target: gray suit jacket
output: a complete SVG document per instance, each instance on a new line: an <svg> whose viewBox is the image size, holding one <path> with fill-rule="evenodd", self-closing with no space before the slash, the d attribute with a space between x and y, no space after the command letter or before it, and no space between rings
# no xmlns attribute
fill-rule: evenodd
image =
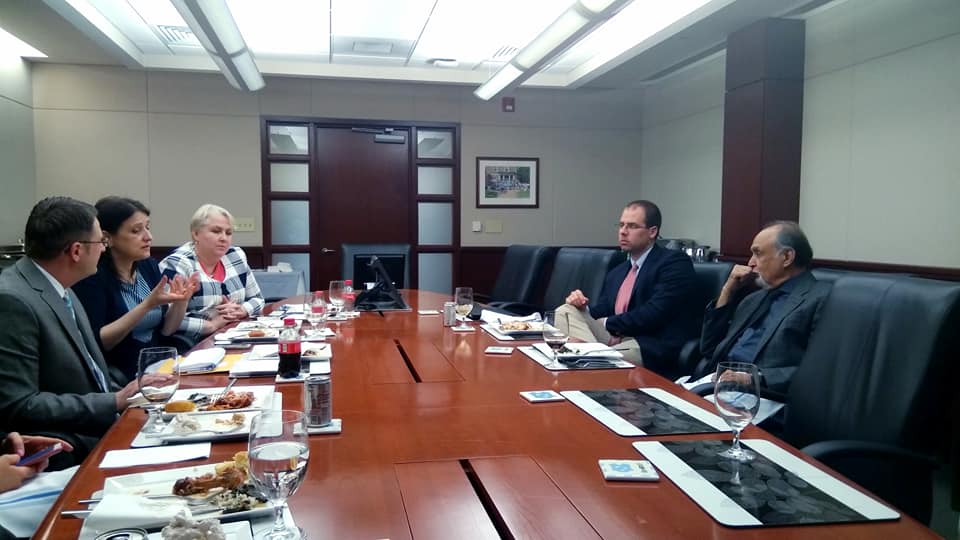
<svg viewBox="0 0 960 540"><path fill-rule="evenodd" d="M101 392L94 375L81 354L81 339L105 375L109 373L79 299L69 289L77 320L76 326L63 300L49 281L27 257L0 273L0 430L37 434L48 434L68 440L76 447L72 457L81 460L117 417L114 394ZM107 377L112 390L119 389Z"/></svg>
<svg viewBox="0 0 960 540"><path fill-rule="evenodd" d="M809 338L816 326L822 305L830 290L830 284L819 281L808 271L797 276L797 283L786 299L780 318L767 325L753 362L760 368L764 385L773 390L786 392L790 378L804 355ZM703 368L695 375L702 376L716 369L717 363L726 359L743 330L753 319L755 314L762 306L769 291L761 290L747 295L737 305L729 304L717 309L714 302L707 307L701 338L701 352L708 361L701 364Z"/></svg>

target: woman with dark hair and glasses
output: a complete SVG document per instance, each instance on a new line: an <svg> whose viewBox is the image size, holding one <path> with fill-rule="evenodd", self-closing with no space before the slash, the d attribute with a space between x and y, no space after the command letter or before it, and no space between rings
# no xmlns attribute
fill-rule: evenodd
<svg viewBox="0 0 960 540"><path fill-rule="evenodd" d="M111 196L100 199L95 205L107 248L100 259L97 273L83 280L72 287L83 303L98 342L111 369L120 371L127 382L136 378L139 351L144 348L158 345L164 336L170 336L178 329L186 311L187 303L198 285L198 276L168 278L161 275L157 261L150 257L151 240L149 211L141 202L127 198Z"/></svg>

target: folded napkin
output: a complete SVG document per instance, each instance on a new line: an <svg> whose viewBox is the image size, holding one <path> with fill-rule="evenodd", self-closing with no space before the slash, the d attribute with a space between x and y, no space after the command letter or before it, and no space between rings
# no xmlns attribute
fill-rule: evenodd
<svg viewBox="0 0 960 540"><path fill-rule="evenodd" d="M191 512L185 501L174 499L148 499L140 495L119 494L106 494L84 521L79 537L80 540L86 540L93 539L99 534L116 529L133 527L142 528L155 528L164 526L170 522L172 518L182 511Z"/></svg>
<svg viewBox="0 0 960 540"><path fill-rule="evenodd" d="M211 348L195 351L190 354L179 363L179 369L180 373L190 373L208 371L215 369L224 357L226 352L224 348L218 347Z"/></svg>
<svg viewBox="0 0 960 540"><path fill-rule="evenodd" d="M500 324L504 322L525 321L542 321L540 313L535 313L528 316L511 316L501 313L483 309L480 318L482 322L493 324Z"/></svg>
<svg viewBox="0 0 960 540"><path fill-rule="evenodd" d="M137 466L143 465L172 463L176 462L210 457L211 444L208 442L158 448L148 448L124 450L111 450L107 452L100 464L99 468L113 468Z"/></svg>
<svg viewBox="0 0 960 540"><path fill-rule="evenodd" d="M619 360L623 358L623 354L607 345L602 343L579 343L565 343L566 352L562 350L557 355L558 359L563 360L572 360L584 358L591 359L598 359ZM537 343L533 345L539 352L549 357L553 357L553 353L549 346L545 343Z"/></svg>
<svg viewBox="0 0 960 540"><path fill-rule="evenodd" d="M241 360L235 363L229 373L230 377L250 377L272 375L276 374L278 369L279 359L270 360L264 359L256 360Z"/></svg>

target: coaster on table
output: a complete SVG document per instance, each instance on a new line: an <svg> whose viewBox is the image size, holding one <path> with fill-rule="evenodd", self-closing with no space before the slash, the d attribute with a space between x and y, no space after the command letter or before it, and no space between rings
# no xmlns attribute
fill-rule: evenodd
<svg viewBox="0 0 960 540"><path fill-rule="evenodd" d="M275 380L276 384L303 382L309 374L301 372L295 377L287 378L283 377L279 374L276 375Z"/></svg>
<svg viewBox="0 0 960 540"><path fill-rule="evenodd" d="M328 426L307 426L307 431L309 435L328 434L338 434L342 432L342 420L334 418Z"/></svg>
<svg viewBox="0 0 960 540"><path fill-rule="evenodd" d="M659 475L656 470L648 460L620 460L600 459L598 461L602 474L606 480L629 481L655 481L659 480Z"/></svg>
<svg viewBox="0 0 960 540"><path fill-rule="evenodd" d="M565 397L558 393L551 390L537 390L535 391L523 391L519 393L522 397L532 403L565 401Z"/></svg>
<svg viewBox="0 0 960 540"><path fill-rule="evenodd" d="M439 310L431 309L421 309L423 310L418 310L418 314L421 315L437 315L441 314Z"/></svg>
<svg viewBox="0 0 960 540"><path fill-rule="evenodd" d="M489 354L506 355L512 354L514 347L498 346L489 346L484 350L485 354Z"/></svg>

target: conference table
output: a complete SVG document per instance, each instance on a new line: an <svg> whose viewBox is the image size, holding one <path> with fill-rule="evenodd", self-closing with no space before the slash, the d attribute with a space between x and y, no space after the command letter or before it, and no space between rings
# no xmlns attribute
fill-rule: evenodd
<svg viewBox="0 0 960 540"><path fill-rule="evenodd" d="M449 296L406 289L403 294L413 310L401 312L367 312L348 322L327 324L334 330L332 369L333 417L342 419L342 433L310 437L310 463L305 481L288 503L295 520L313 539L470 539L474 538L611 539L670 539L939 538L935 533L905 515L896 521L736 529L717 523L664 475L658 482L616 482L603 480L597 459L643 459L630 443L640 440L674 441L730 438L730 433L623 438L568 402L529 403L517 393L528 390L578 390L659 387L715 413L712 404L644 368L550 372L515 349L511 355L488 355L483 350L490 345L518 345L530 342L501 343L482 330L461 334L443 326L439 315L418 315L419 309L439 309ZM36 538L77 538L82 521L59 516L62 510L85 508L77 503L103 487L105 477L225 461L247 446L244 440L214 443L209 460L109 470L97 468L107 450L128 448L147 418L142 410L130 409L114 424L65 489L37 531ZM226 375L183 375L181 388L223 386ZM277 385L285 408L302 409L302 384ZM771 440L812 464L816 462L756 427L748 427L743 437ZM272 378L260 378L243 384L273 384Z"/></svg>

